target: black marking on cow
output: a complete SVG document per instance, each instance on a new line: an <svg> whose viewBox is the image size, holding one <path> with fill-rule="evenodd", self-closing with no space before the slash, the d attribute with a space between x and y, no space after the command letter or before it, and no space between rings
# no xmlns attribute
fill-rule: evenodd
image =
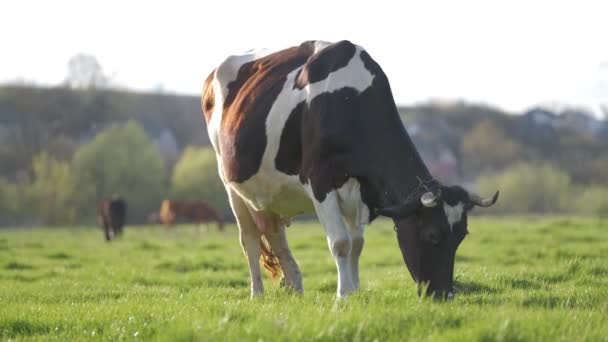
<svg viewBox="0 0 608 342"><path fill-rule="evenodd" d="M278 170L289 175L295 175L299 173L301 167L302 153L302 121L303 113L307 105L305 101L303 101L294 108L290 114L281 134L279 149L275 161L275 165Z"/></svg>
<svg viewBox="0 0 608 342"><path fill-rule="evenodd" d="M354 148L354 141L357 137L356 119L361 102L356 90L352 88L343 88L334 92L320 94L313 99L305 112L302 122L302 143L305 147L302 152L302 166L300 172L300 182L305 183L310 182L315 198L319 201L323 201L327 193L342 186L350 176L351 153Z"/></svg>
<svg viewBox="0 0 608 342"><path fill-rule="evenodd" d="M451 206L455 206L459 203L463 203L465 204L470 202L469 194L466 190L459 186L442 186L441 191L441 199L446 203Z"/></svg>
<svg viewBox="0 0 608 342"><path fill-rule="evenodd" d="M311 56L303 68L298 73L294 85L294 89L301 89L310 84L320 81L325 80L329 74L342 68L345 67L355 54L357 48L350 41L344 40L327 47L315 54Z"/></svg>
<svg viewBox="0 0 608 342"><path fill-rule="evenodd" d="M364 66L372 75L376 75L383 72L382 71L382 70L378 63L374 61L368 53L365 50L361 52L360 57L362 59Z"/></svg>

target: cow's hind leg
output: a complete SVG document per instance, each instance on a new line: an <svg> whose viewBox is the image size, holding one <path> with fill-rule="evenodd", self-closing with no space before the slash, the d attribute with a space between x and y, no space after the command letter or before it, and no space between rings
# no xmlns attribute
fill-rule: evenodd
<svg viewBox="0 0 608 342"><path fill-rule="evenodd" d="M248 261L251 280L251 297L262 295L264 291L260 268L260 263L261 249L260 245L261 235L257 227L245 202L235 193L229 190L228 195L231 207L236 218L240 234L240 242L244 253Z"/></svg>
<svg viewBox="0 0 608 342"><path fill-rule="evenodd" d="M284 279L284 285L288 288L293 290L299 293L303 293L302 275L298 265L292 254L288 244L285 232L285 226L277 216L270 214L265 214L271 217L263 221L269 223L269 225L263 228L264 234L272 249L272 251L277 257L283 273Z"/></svg>

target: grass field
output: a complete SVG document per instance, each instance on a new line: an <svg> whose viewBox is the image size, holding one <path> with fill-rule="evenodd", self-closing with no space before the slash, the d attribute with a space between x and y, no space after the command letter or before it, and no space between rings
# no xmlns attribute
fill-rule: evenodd
<svg viewBox="0 0 608 342"><path fill-rule="evenodd" d="M608 222L601 225L596 220L569 218L473 218L469 224L471 233L458 251L456 269L458 294L453 302L441 303L418 298L414 284L402 262L394 232L388 221L380 221L368 228L361 263L362 291L345 300L335 301L336 270L327 248L322 228L316 223L294 223L288 230L290 244L303 272L305 292L303 296L289 295L265 278L266 296L255 300L249 299L248 270L233 225L223 235L214 231L197 236L189 226L180 227L178 233L168 233L160 227L136 228L128 226L123 240L108 243L102 240L102 232L94 228L0 230L0 340L53 339L62 341L135 339L150 340L287 340L401 341L406 340L503 341L608 341Z"/></svg>

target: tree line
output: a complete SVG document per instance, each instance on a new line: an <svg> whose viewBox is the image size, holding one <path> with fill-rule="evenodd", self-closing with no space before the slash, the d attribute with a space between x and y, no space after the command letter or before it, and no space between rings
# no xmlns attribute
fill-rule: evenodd
<svg viewBox="0 0 608 342"><path fill-rule="evenodd" d="M95 222L98 202L118 193L128 201L129 223L145 223L148 216L158 211L161 201L165 198L196 199L204 200L225 212L227 208L226 195L218 175L215 154L209 147L188 147L176 163L171 175L167 177L164 161L157 147L146 134L140 124L129 120L126 124L110 127L97 134L94 139L78 148L70 160L60 160L45 151L33 156L28 175L15 182L0 178L0 224L9 225L58 225L82 223L90 224Z"/></svg>
<svg viewBox="0 0 608 342"><path fill-rule="evenodd" d="M94 223L97 201L118 192L129 200L130 218L133 222L145 222L147 215L155 211L163 198L201 199L209 202L229 217L230 212L223 187L218 177L214 153L210 147L198 96L136 93L109 89L60 87L2 86L0 90L0 225ZM580 112L572 111L563 115L535 109L521 115L513 115L488 106L463 103L442 104L431 103L400 108L403 120L425 160L433 167L447 150L454 157L449 174L436 176L447 183L466 183L475 190L491 192L495 187L501 190L501 201L493 210L497 213L529 213L562 212L587 214L605 212L608 180L608 125L602 120L588 121ZM168 157L158 145L163 131L175 138L176 154Z"/></svg>

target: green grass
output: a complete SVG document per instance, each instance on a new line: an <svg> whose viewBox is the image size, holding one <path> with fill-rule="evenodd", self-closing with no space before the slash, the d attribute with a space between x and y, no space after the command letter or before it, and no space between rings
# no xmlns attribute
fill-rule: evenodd
<svg viewBox="0 0 608 342"><path fill-rule="evenodd" d="M111 340L248 340L312 340L401 341L405 340L498 341L608 341L608 223L598 224L597 220L573 218L475 218L470 221L470 234L458 251L455 273L459 290L454 302L442 303L418 298L415 286L402 262L394 232L388 221L380 221L367 229L366 244L361 261L362 291L345 300L335 301L336 270L327 248L322 228L316 223L294 223L288 230L290 244L303 272L305 292L304 296L290 295L265 278L266 296L250 300L248 270L233 225L223 235L214 231L197 236L189 226L182 226L177 233L169 233L159 227L140 228L127 227L123 240L107 243L103 241L101 231L93 228L0 230L0 339Z"/></svg>

